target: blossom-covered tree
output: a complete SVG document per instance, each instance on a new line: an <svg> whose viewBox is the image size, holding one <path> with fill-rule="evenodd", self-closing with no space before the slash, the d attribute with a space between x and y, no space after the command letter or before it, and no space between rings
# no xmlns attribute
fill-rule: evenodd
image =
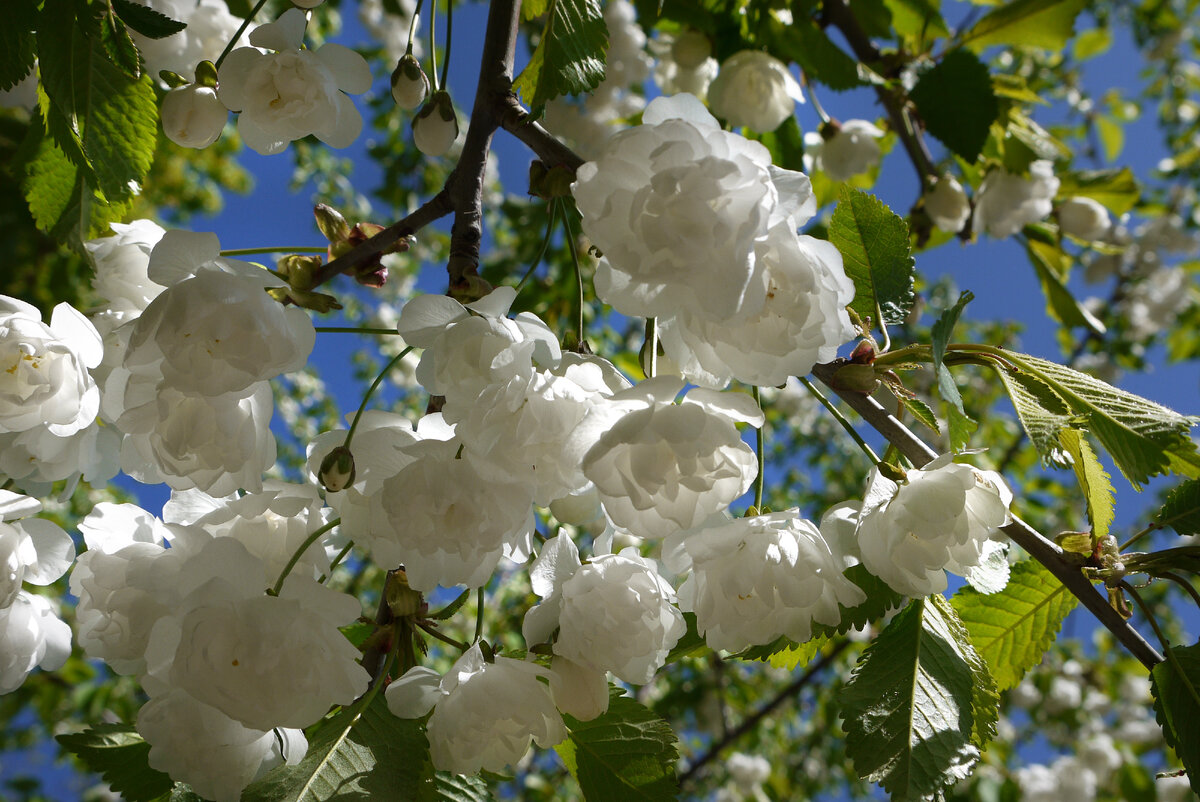
<svg viewBox="0 0 1200 802"><path fill-rule="evenodd" d="M1195 620L1200 463L1190 417L1120 387L1166 360L1192 368L1200 357L1196 132L1200 113L1188 3L1022 0L971 8L925 2L492 0L485 6L377 0L14 0L0 58L6 264L0 276L0 641L0 754L49 735L80 771L99 775L90 796L145 802L321 802L333 799L798 799L883 794L895 799L1181 799L1200 786L1200 658L1187 625ZM306 242L280 244L264 215L258 241L233 250L195 216L246 185L240 149L292 163L318 194ZM922 267L948 248L968 256L994 239L1027 256L1042 297L974 298L969 271L938 277ZM1139 97L1092 93L1086 70L1122 30L1153 71ZM1125 125L1155 108L1168 155L1150 171L1121 166ZM1058 342L1027 349L1011 320L979 320L1004 307L1043 309ZM526 149L528 182L498 187L494 160L502 137ZM367 138L381 186L348 180L337 152ZM906 198L882 197L881 170L895 163L916 170ZM1163 491L1157 505L1125 511L1121 482ZM357 49L332 40L349 13L373 41ZM351 379L327 354L349 334L356 340ZM479 73L472 98L450 83L451 68ZM1076 607L1092 641L1058 636ZM151 510L132 502L153 485L168 499Z"/></svg>

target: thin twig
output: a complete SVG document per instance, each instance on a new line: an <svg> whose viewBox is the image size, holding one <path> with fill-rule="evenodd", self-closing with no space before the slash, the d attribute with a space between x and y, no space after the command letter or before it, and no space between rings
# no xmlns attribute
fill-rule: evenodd
<svg viewBox="0 0 1200 802"><path fill-rule="evenodd" d="M1164 659L1108 602L1107 598L1099 593L1078 566L1066 561L1059 547L1014 515L1012 522L1000 529L1048 569L1130 652L1149 669ZM858 392L837 390L831 383L839 362L815 366L813 374L832 389L919 469L938 456L930 447L870 396Z"/></svg>

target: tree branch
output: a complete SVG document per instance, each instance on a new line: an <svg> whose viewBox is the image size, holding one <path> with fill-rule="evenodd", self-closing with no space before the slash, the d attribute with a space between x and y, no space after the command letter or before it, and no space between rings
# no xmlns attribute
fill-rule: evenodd
<svg viewBox="0 0 1200 802"><path fill-rule="evenodd" d="M1148 670L1164 659L1108 602L1095 588L1079 567L1066 561L1059 547L1014 515L1011 523L1000 529L1047 568ZM878 431L919 469L939 455L870 396L852 391L837 390L832 380L840 362L814 366L813 374L833 390L869 424Z"/></svg>
<svg viewBox="0 0 1200 802"><path fill-rule="evenodd" d="M689 767L678 779L681 787L690 780L732 743L758 726L763 719L784 703L795 696L814 679L816 675L834 661L850 644L849 639L844 639L834 645L829 652L811 664L806 672L783 689L773 698L743 721L740 725L729 731L694 762Z"/></svg>
<svg viewBox="0 0 1200 802"><path fill-rule="evenodd" d="M586 161L564 144L537 122L532 120L530 115L520 104L516 97L510 93L505 99L500 118L501 126L530 148L547 167L562 166L574 172Z"/></svg>

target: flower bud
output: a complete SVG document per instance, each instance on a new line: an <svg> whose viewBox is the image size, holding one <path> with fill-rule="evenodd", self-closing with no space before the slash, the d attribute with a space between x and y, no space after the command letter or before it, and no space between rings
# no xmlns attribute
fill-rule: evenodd
<svg viewBox="0 0 1200 802"><path fill-rule="evenodd" d="M353 454L346 446L338 446L325 456L321 463L318 476L321 483L329 492L337 492L352 484L355 478L355 464Z"/></svg>
<svg viewBox="0 0 1200 802"><path fill-rule="evenodd" d="M671 58L681 69L692 70L699 68L712 54L712 47L708 37L698 31L691 30L680 33L675 37L671 47Z"/></svg>
<svg viewBox="0 0 1200 802"><path fill-rule="evenodd" d="M430 82L416 58L410 53L406 53L398 62L396 67L391 76L391 90L392 96L397 106L405 110L412 110L418 108L425 100L428 95L430 87Z"/></svg>
<svg viewBox="0 0 1200 802"><path fill-rule="evenodd" d="M219 138L226 122L228 111L218 98L215 90L209 87L193 84L170 90L163 99L160 114L164 132L171 141L183 147L202 148L209 146Z"/></svg>
<svg viewBox="0 0 1200 802"><path fill-rule="evenodd" d="M388 605L395 618L409 618L425 612L427 609L421 593L409 585L406 572L401 568L391 573L390 580L386 585L386 596Z"/></svg>
<svg viewBox="0 0 1200 802"><path fill-rule="evenodd" d="M413 123L413 135L416 146L422 153L432 156L440 156L448 152L458 135L458 125L452 102L448 93L440 90L421 109Z"/></svg>
<svg viewBox="0 0 1200 802"><path fill-rule="evenodd" d="M277 263L277 270L285 276L291 287L300 290L309 290L316 285L315 272L320 268L322 261L319 256L310 256L293 254L280 258Z"/></svg>
<svg viewBox="0 0 1200 802"><path fill-rule="evenodd" d="M1103 237L1110 227L1111 222L1107 209L1095 200L1085 197L1073 197L1065 200L1058 206L1057 217L1062 233L1086 241L1096 241Z"/></svg>
<svg viewBox="0 0 1200 802"><path fill-rule="evenodd" d="M708 89L708 99L714 114L725 119L734 127L746 127L759 132L771 132L793 115L795 104L804 100L801 90L783 62L762 51L744 50L726 60Z"/></svg>
<svg viewBox="0 0 1200 802"><path fill-rule="evenodd" d="M971 212L969 200L961 184L950 175L945 175L940 178L932 189L925 194L924 199L925 210L933 224L942 231L949 233L958 233L965 225Z"/></svg>
<svg viewBox="0 0 1200 802"><path fill-rule="evenodd" d="M336 210L325 204L321 203L314 206L314 215L319 229L324 237L332 243L339 243L349 239L351 232L351 228L343 216Z"/></svg>

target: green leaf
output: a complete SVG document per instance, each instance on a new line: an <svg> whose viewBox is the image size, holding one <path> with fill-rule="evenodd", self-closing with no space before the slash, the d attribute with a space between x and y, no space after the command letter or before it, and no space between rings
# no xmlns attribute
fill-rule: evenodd
<svg viewBox="0 0 1200 802"><path fill-rule="evenodd" d="M382 695L377 695L360 715L355 708L345 709L323 723L311 740L305 758L295 766L280 765L250 785L243 793L243 802L322 802L336 795L339 800L398 799L428 799L436 788L426 740L420 722L415 719L402 719L390 713Z"/></svg>
<svg viewBox="0 0 1200 802"><path fill-rule="evenodd" d="M932 328L932 349L933 363L938 381L939 394L947 405L948 427L952 451L958 451L965 447L971 433L977 428L977 424L966 414L958 387L949 369L943 362L946 348L950 340L955 325L964 308L974 297L970 291L962 292L954 305L944 311Z"/></svg>
<svg viewBox="0 0 1200 802"><path fill-rule="evenodd" d="M1076 606L1076 598L1037 560L1028 559L1012 565L1008 585L996 594L983 594L969 587L962 587L952 599L952 604L966 628L975 649L986 661L1000 690L1006 690L1018 684L1025 672L1040 663L1067 615Z"/></svg>
<svg viewBox="0 0 1200 802"><path fill-rule="evenodd" d="M586 723L564 714L568 730L568 739L554 748L570 772L577 780L588 802L622 802L675 800L678 787L674 769L677 758L675 734L666 722L617 688L610 687L610 700L608 712Z"/></svg>
<svg viewBox="0 0 1200 802"><path fill-rule="evenodd" d="M1067 328L1084 327L1098 334L1102 334L1107 330L1103 323L1077 301L1053 266L1051 260L1057 255L1065 255L1058 246L1030 240L1027 245L1027 254L1038 278L1047 302L1046 310L1049 317L1057 321Z"/></svg>
<svg viewBox="0 0 1200 802"><path fill-rule="evenodd" d="M1114 161L1118 158L1124 147L1124 130L1122 126L1108 116L1100 116L1095 119L1096 129L1105 153L1105 159L1110 162Z"/></svg>
<svg viewBox="0 0 1200 802"><path fill-rule="evenodd" d="M804 171L803 158L804 154L803 137L795 116L788 117L775 131L757 133L753 136L770 150L772 163L781 168L799 171Z"/></svg>
<svg viewBox="0 0 1200 802"><path fill-rule="evenodd" d="M521 10L522 14L523 21L531 21L541 16L547 12L550 4L550 0L528 0L528 2L523 2Z"/></svg>
<svg viewBox="0 0 1200 802"><path fill-rule="evenodd" d="M1151 688L1156 716L1167 742L1174 750L1186 769L1193 791L1200 793L1200 645L1166 649L1166 661L1155 666L1151 671Z"/></svg>
<svg viewBox="0 0 1200 802"><path fill-rule="evenodd" d="M134 80L141 76L141 56L133 42L125 25L114 13L105 13L100 19L99 34L101 43L108 60L123 73Z"/></svg>
<svg viewBox="0 0 1200 802"><path fill-rule="evenodd" d="M437 771L434 776L433 794L422 797L422 802L490 802L494 798L485 780L478 776L457 775L442 771Z"/></svg>
<svg viewBox="0 0 1200 802"><path fill-rule="evenodd" d="M914 302L914 261L910 251L908 226L904 219L895 214L876 197L866 192L843 186L839 195L839 202L830 222L829 238L842 254L846 273L855 284L856 294L850 306L862 319L870 318L878 324L897 324L905 319Z"/></svg>
<svg viewBox="0 0 1200 802"><path fill-rule="evenodd" d="M1141 188L1132 171L1128 167L1119 169L1072 171L1060 175L1060 185L1057 197L1063 198L1080 196L1090 198L1102 204L1114 214L1120 215L1130 211L1140 198Z"/></svg>
<svg viewBox="0 0 1200 802"><path fill-rule="evenodd" d="M992 45L1012 45L1041 48L1053 51L1061 51L1073 35L1075 18L1085 5L1085 0L1015 0L993 10L982 18L962 37L961 42L976 50L981 50Z"/></svg>
<svg viewBox="0 0 1200 802"><path fill-rule="evenodd" d="M900 402L915 418L932 431L936 433L940 431L937 418L932 409L924 402L917 398L907 398L898 396Z"/></svg>
<svg viewBox="0 0 1200 802"><path fill-rule="evenodd" d="M34 34L37 17L37 4L32 0L9 0L5 7L6 24L0 27L0 91L6 91L12 88L29 74L34 66L36 58L36 42Z"/></svg>
<svg viewBox="0 0 1200 802"><path fill-rule="evenodd" d="M1071 457L1074 472L1087 501L1088 515L1092 528L1093 539L1106 536L1114 518L1114 498L1111 478L1101 465L1085 434L1075 429L1063 429L1059 434L1059 439L1065 453Z"/></svg>
<svg viewBox="0 0 1200 802"><path fill-rule="evenodd" d="M704 639L697 630L695 613L685 611L683 615L686 626L686 632L669 652L664 664L670 664L703 649L708 649Z"/></svg>
<svg viewBox="0 0 1200 802"><path fill-rule="evenodd" d="M186 23L175 20L149 7L130 0L112 0L113 9L127 26L138 33L150 39L160 39L181 32L187 27Z"/></svg>
<svg viewBox="0 0 1200 802"><path fill-rule="evenodd" d="M1103 54L1109 50L1113 41L1112 31L1106 28L1095 28L1082 32L1076 38L1073 46L1074 58L1080 61L1087 60Z"/></svg>
<svg viewBox="0 0 1200 802"><path fill-rule="evenodd" d="M1154 516L1154 522L1161 527L1170 526L1180 535L1186 536L1200 533L1200 480L1191 480L1171 490L1168 494L1164 504Z"/></svg>
<svg viewBox="0 0 1200 802"><path fill-rule="evenodd" d="M877 38L892 38L893 30L891 12L883 0L848 0L848 4L852 13L867 36Z"/></svg>
<svg viewBox="0 0 1200 802"><path fill-rule="evenodd" d="M514 82L514 88L537 115L548 100L565 94L579 94L595 88L605 77L605 56L608 45L608 32L598 0L550 0L547 19L538 45L529 63Z"/></svg>
<svg viewBox="0 0 1200 802"><path fill-rule="evenodd" d="M1070 407L1047 383L1029 374L1000 369L998 373L1012 402L1025 431L1043 459L1060 464L1064 464L1058 438L1059 431L1071 425Z"/></svg>
<svg viewBox="0 0 1200 802"><path fill-rule="evenodd" d="M774 668L790 671L794 671L798 666L806 665L814 659L829 642L829 639L823 636L817 636L802 644L789 644L784 648L765 658L768 663Z"/></svg>
<svg viewBox="0 0 1200 802"><path fill-rule="evenodd" d="M1031 437L1037 441L1025 417L1029 414L1042 437L1052 432L1054 436L1050 451L1057 449L1057 430L1066 426L1074 428L1086 427L1110 454L1123 474L1137 490L1151 476L1173 470L1193 478L1200 475L1200 458L1189 431L1198 418L1184 416L1156 403L1114 387L1088 375L1058 364L1020 353L1006 351L1003 359L1013 368L1000 367L1000 372ZM1044 409L1022 411L1022 406L1039 403L1043 400L1032 393L1019 399L1012 392L1012 368L1033 377L1052 391L1051 395L1068 408L1070 416Z"/></svg>
<svg viewBox="0 0 1200 802"><path fill-rule="evenodd" d="M776 41L779 49L798 63L809 79L825 85L836 92L851 89L863 84L859 74L857 62L833 42L821 27L808 17L799 17L790 25L785 25L772 18L770 30Z"/></svg>
<svg viewBox="0 0 1200 802"><path fill-rule="evenodd" d="M938 3L928 0L883 0L891 13L893 26L897 34L919 43L924 43L936 38L949 36L949 29L940 12Z"/></svg>
<svg viewBox="0 0 1200 802"><path fill-rule="evenodd" d="M167 774L152 769L148 762L150 747L133 725L119 724L100 724L81 732L59 735L55 738L65 750L75 755L93 772L100 774L113 791L120 794L128 802L148 802L171 791L174 783Z"/></svg>
<svg viewBox="0 0 1200 802"><path fill-rule="evenodd" d="M987 730L995 714L987 714L988 702L976 698L975 687L986 670L970 643L965 629L943 597L937 595L912 601L871 644L860 659L840 698L848 751L861 778L880 783L896 800L931 800L938 796L941 789L967 777L981 754L975 743L979 729Z"/></svg>
<svg viewBox="0 0 1200 802"><path fill-rule="evenodd" d="M910 95L928 131L950 149L968 162L974 162L986 142L991 124L995 121L999 112L999 105L993 90L990 72L976 55L967 50L955 50L948 53L939 64L922 74Z"/></svg>

